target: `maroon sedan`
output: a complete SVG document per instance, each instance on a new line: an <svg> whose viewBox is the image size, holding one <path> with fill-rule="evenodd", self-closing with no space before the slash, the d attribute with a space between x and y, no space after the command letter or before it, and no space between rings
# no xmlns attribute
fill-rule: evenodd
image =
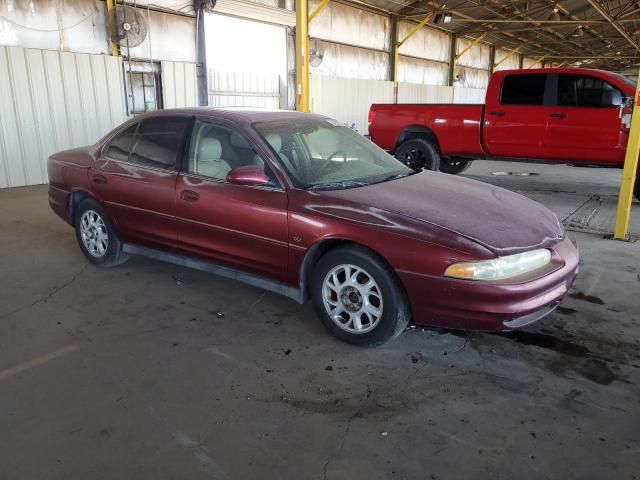
<svg viewBox="0 0 640 480"><path fill-rule="evenodd" d="M487 184L430 171L416 173L355 132L323 116L293 112L234 109L188 109L164 111L135 117L110 133L93 146L61 152L48 158L51 209L74 227L80 248L93 264L106 267L120 264L131 254L140 254L222 275L289 296L301 303L310 298L323 324L340 339L359 345L379 345L401 333L411 318L418 324L467 329L503 330L521 327L541 318L556 308L577 275L578 250L553 213L527 198Z"/></svg>

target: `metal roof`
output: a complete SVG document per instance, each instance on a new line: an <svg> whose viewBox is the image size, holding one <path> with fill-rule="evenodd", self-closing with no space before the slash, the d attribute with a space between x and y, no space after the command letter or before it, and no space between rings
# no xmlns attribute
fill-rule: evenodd
<svg viewBox="0 0 640 480"><path fill-rule="evenodd" d="M401 18L419 21L429 14L449 12L453 15L451 23L436 25L442 29L472 39L484 34L482 41L513 50L533 58L543 58L545 62L568 65L578 65L617 71L636 71L640 63L640 1L604 0L517 0L513 1L491 0L437 0L366 0L358 3L397 15Z"/></svg>

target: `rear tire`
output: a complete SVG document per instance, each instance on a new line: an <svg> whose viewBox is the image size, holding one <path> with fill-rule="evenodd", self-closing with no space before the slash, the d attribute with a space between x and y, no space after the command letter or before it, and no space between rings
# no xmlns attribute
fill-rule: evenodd
<svg viewBox="0 0 640 480"><path fill-rule="evenodd" d="M77 241L83 253L92 264L101 267L113 267L123 263L129 258L122 250L122 243L119 239L111 222L101 205L92 198L87 198L80 203L76 209L74 221Z"/></svg>
<svg viewBox="0 0 640 480"><path fill-rule="evenodd" d="M438 171L440 168L440 157L438 149L434 142L423 138L416 138L405 141L397 148L395 154L395 158L414 170L429 170Z"/></svg>
<svg viewBox="0 0 640 480"><path fill-rule="evenodd" d="M320 258L312 273L311 284L311 296L315 311L326 328L336 337L348 343L360 346L372 347L381 345L396 337L406 328L411 316L409 302L403 287L392 268L382 259L367 249L359 246L352 245L334 248Z"/></svg>
<svg viewBox="0 0 640 480"><path fill-rule="evenodd" d="M634 186L634 194L637 200L640 201L640 169L638 169Z"/></svg>
<svg viewBox="0 0 640 480"><path fill-rule="evenodd" d="M441 159L440 164L440 171L444 173L452 174L454 175L459 174L465 171L469 168L473 161L457 158L449 158L445 159Z"/></svg>

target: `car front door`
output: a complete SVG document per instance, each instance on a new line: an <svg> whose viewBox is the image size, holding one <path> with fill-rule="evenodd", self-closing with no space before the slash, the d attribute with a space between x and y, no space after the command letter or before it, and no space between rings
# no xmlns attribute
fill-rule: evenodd
<svg viewBox="0 0 640 480"><path fill-rule="evenodd" d="M93 190L116 225L118 233L123 240L150 246L165 246L174 247L178 244L175 215L175 190L178 168L178 162L181 156L187 131L192 118L188 116L162 116L145 118L129 126L114 136L105 147L89 173Z"/></svg>
<svg viewBox="0 0 640 480"><path fill-rule="evenodd" d="M485 149L490 155L498 157L542 158L548 158L548 153L545 149L543 143L551 109L547 101L547 91L548 75L544 73L515 73L505 75L499 93L491 98L487 98L483 136Z"/></svg>
<svg viewBox="0 0 640 480"><path fill-rule="evenodd" d="M247 270L285 280L288 264L288 247L287 194L273 174L269 166L263 159L266 152L259 153L255 143L239 132L235 126L196 119L192 131L188 156L183 163L183 171L178 175L176 191L178 238L181 249ZM247 164L261 167L272 181L267 186L253 186L232 184L226 181L227 174L233 169Z"/></svg>
<svg viewBox="0 0 640 480"><path fill-rule="evenodd" d="M624 162L627 136L622 130L621 109L624 93L604 80L588 74L554 74L555 106L551 115L545 139L545 146L555 158L581 163L610 163L615 166Z"/></svg>

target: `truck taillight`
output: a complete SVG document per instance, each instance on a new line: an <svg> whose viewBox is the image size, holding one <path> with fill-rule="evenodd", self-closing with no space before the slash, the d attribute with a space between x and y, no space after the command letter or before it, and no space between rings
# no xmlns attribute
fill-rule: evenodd
<svg viewBox="0 0 640 480"><path fill-rule="evenodd" d="M621 130L626 133L630 131L632 115L633 111L634 103L634 97L627 97L620 111L621 125Z"/></svg>
<svg viewBox="0 0 640 480"><path fill-rule="evenodd" d="M369 113L368 114L368 125L371 126L371 125L375 119L376 113L373 109L370 109Z"/></svg>

